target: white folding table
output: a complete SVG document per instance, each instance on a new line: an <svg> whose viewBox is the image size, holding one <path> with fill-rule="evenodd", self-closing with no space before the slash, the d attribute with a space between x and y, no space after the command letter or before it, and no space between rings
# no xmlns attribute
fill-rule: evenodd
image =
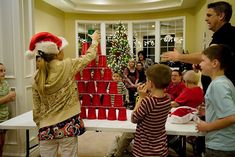
<svg viewBox="0 0 235 157"><path fill-rule="evenodd" d="M108 120L104 120L92 119L94 120L88 119L83 119L87 131L102 131L123 132L135 132L136 128L136 124L133 124L130 120L132 111L128 110L127 111L127 121L123 121L113 120L115 121ZM0 129L25 129L26 131L26 156L28 157L30 149L34 148L35 146L30 147L29 134L29 129L34 129L36 128L36 124L34 123L33 118L32 111L30 111L10 119L2 123L0 123ZM183 140L183 148L186 149L186 145L185 147L186 142L185 137L188 136L203 136L206 134L198 132L195 128L196 124L194 122L190 122L185 124L173 124L168 121L166 123L166 130L168 135L178 135L184 137Z"/></svg>

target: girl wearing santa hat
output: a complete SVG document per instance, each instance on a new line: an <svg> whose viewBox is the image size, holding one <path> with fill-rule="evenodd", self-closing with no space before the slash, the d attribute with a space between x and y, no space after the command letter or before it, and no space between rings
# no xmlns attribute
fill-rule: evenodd
<svg viewBox="0 0 235 157"><path fill-rule="evenodd" d="M57 155L58 148L60 148L62 157L77 157L77 137L85 132L83 121L80 118L80 105L77 88L75 80L75 75L89 64L93 60L95 59L97 52L97 48L100 38L100 34L96 31L91 37L92 39L92 43L85 56L79 58L71 59L70 58L64 59L64 54L63 50L68 44L64 38L56 36L47 32L42 32L37 34L32 37L26 57L33 58L38 54L41 58L34 80L32 88L33 100L33 119L38 128L38 135L40 147L40 153L41 157L53 157Z"/></svg>

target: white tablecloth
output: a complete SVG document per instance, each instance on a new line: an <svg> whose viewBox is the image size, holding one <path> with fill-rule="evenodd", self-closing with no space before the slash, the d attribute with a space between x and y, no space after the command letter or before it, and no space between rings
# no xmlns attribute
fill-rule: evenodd
<svg viewBox="0 0 235 157"><path fill-rule="evenodd" d="M128 132L135 132L136 126L136 124L131 123L130 119L132 111L128 110L127 109L127 114L128 120L126 121L120 121L116 120L112 121L108 120L97 120L99 119L92 120L88 119L84 119L85 126L87 130L88 131L101 130L99 131ZM30 111L25 113L1 123L0 124L0 129L35 129L36 125L33 120L32 111ZM197 132L195 129L195 125L197 125L193 122L190 122L186 124L172 124L167 121L166 126L166 130L168 135L175 135L196 136L204 136L204 133Z"/></svg>

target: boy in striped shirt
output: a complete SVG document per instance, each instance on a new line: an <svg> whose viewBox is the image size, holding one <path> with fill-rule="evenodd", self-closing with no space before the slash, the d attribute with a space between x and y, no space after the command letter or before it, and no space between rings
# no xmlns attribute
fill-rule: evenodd
<svg viewBox="0 0 235 157"><path fill-rule="evenodd" d="M132 114L131 120L133 123L137 123L137 126L134 139L133 154L136 157L158 157L168 157L167 136L165 128L165 125L170 108L170 104L171 100L170 96L164 92L164 88L168 86L171 80L171 70L168 66L160 64L156 64L148 68L146 72L147 80L146 84L141 85L137 88L139 96L139 100L136 104ZM150 95L147 93L150 92Z"/></svg>

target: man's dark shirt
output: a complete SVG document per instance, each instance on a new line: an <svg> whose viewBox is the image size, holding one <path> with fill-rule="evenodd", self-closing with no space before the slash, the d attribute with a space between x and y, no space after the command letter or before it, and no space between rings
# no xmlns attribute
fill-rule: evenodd
<svg viewBox="0 0 235 157"><path fill-rule="evenodd" d="M224 44L230 47L235 54L235 27L233 26L229 23L225 23L220 29L213 34L211 44L210 42L210 46L212 44ZM202 74L202 79L201 79L203 87L204 93L206 93L207 88L209 85L211 81L210 77L204 76Z"/></svg>
<svg viewBox="0 0 235 157"><path fill-rule="evenodd" d="M224 44L230 47L233 51L234 53L235 51L235 27L233 26L229 23L225 23L220 29L213 34L211 44L210 42L210 46L212 44Z"/></svg>

